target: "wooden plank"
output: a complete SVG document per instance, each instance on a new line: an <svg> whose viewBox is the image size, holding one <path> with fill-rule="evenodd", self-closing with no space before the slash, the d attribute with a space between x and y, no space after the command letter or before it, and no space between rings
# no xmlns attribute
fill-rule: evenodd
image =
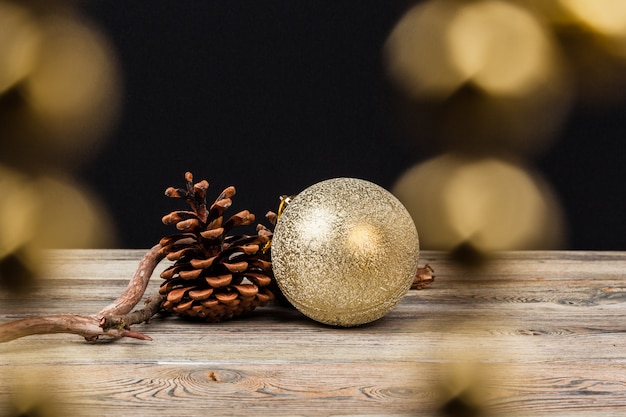
<svg viewBox="0 0 626 417"><path fill-rule="evenodd" d="M440 252L423 253L421 263L430 263L436 270L436 282L424 291L411 291L389 315L373 324L349 329L334 328L316 323L291 310L274 306L258 310L248 317L219 324L194 323L169 315L135 328L155 338L153 342L125 340L92 345L73 335L32 336L0 345L0 415L6 415L20 392L29 392L24 383L59 404L60 415L88 416L254 415L433 415L457 385L475 390L481 404L495 415L554 416L622 416L626 411L626 345L622 341L626 329L623 320L626 304L626 252L534 252L502 253L484 268L467 270L455 265ZM49 254L46 279L24 298L0 291L0 323L33 314L94 313L114 299L122 291L144 252L136 250L110 250L102 251L56 251ZM157 290L160 279L155 275L148 292Z"/></svg>
<svg viewBox="0 0 626 417"><path fill-rule="evenodd" d="M344 412L363 414L400 414L420 408L419 397L427 399L428 391L418 391L418 374L407 371L404 364L375 364L367 367L338 363L331 366L325 364L245 363L205 362L170 362L166 364L128 365L124 372L111 376L109 365L87 365L57 369L62 373L72 373L72 382L65 381L60 389L58 384L46 385L47 389L57 390L56 396L65 402L61 405L72 415L116 416L167 415L261 415L326 415ZM351 380L346 380L346 375L353 375Z"/></svg>

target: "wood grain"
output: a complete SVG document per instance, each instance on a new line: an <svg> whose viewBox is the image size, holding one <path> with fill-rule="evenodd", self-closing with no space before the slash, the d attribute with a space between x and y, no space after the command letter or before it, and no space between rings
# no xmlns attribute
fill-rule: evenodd
<svg viewBox="0 0 626 417"><path fill-rule="evenodd" d="M359 328L341 329L318 324L291 310L274 306L258 310L244 318L220 324L193 323L172 316L159 318L134 328L150 335L155 341L120 340L110 343L90 344L74 335L32 336L0 345L0 415L7 415L27 392L34 392L29 401L56 405L60 415L85 416L262 415L437 415L437 410L453 396L477 401L487 415L518 416L626 416L626 326L622 317L626 312L626 252L525 252L500 254L483 268L466 270L451 262L443 253L425 252L420 262L433 266L437 279L427 290L411 291L386 318ZM136 250L70 251L50 252L46 279L25 298L0 292L0 323L32 315L68 313L93 314L116 298L125 287L145 251ZM160 265L147 292L156 291L165 262Z"/></svg>

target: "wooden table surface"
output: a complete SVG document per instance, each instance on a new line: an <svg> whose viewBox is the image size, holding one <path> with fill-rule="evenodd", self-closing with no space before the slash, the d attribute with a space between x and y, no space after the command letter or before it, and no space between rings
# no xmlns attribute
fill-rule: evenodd
<svg viewBox="0 0 626 417"><path fill-rule="evenodd" d="M193 323L174 317L155 317L151 323L133 327L153 337L151 342L127 339L89 344L80 337L68 334L32 336L0 345L0 415L19 415L9 410L19 404L38 402L48 415L69 416L321 415L465 415L451 404L477 404L483 415L524 416L626 416L626 252L523 252L502 254L481 270L464 270L451 263L443 253L424 252L419 261L435 268L436 280L428 289L411 291L391 313L379 321L357 328L333 328L311 321L296 311L274 306L259 309L245 318L219 324ZM30 315L61 313L94 314L120 294L145 251L137 250L52 251L48 260L47 279L33 292L22 299L0 291L0 324ZM147 293L154 292L161 280L157 275L164 263L155 274Z"/></svg>

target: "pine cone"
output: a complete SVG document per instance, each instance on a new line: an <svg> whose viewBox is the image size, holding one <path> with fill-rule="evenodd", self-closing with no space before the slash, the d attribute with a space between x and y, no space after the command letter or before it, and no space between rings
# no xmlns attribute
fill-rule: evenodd
<svg viewBox="0 0 626 417"><path fill-rule="evenodd" d="M165 280L158 291L167 297L162 305L163 309L185 316L201 318L210 322L221 321L253 310L259 306L264 306L275 297L270 288L274 283L269 256L266 252L273 232L261 225L257 225L257 235L227 235L233 228L252 224L256 217L246 209L223 221L223 213L232 203L231 199L235 194L235 187L227 187L207 210L206 203L206 194L209 184L204 180L193 185L193 175L187 171L186 175L187 189L168 188L165 193L168 197L186 199L193 211L175 211L163 217L163 223L176 226L182 233L163 238L160 243L167 258L175 263L160 275Z"/></svg>

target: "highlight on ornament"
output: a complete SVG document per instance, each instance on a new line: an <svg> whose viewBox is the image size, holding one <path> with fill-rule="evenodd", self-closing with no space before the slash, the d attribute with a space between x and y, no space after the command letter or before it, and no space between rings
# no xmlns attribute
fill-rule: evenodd
<svg viewBox="0 0 626 417"><path fill-rule="evenodd" d="M423 289L434 280L433 269L428 265L418 269L419 245L415 226L403 206L387 191L368 181L346 178L323 181L308 188L293 198L282 198L277 214L271 211L265 214L269 227L258 223L253 234L239 232L241 227L253 225L256 219L247 209L225 218L236 191L232 186L223 190L212 204L207 204L206 196L209 185L206 180L194 182L192 173L186 172L184 188L167 187L166 196L187 202L189 209L174 211L162 218L164 224L174 226L178 232L163 238L144 255L126 288L118 298L93 315L60 314L48 316L35 316L0 324L0 342L7 342L22 337L39 334L62 333L77 334L92 342L104 337L117 339L127 337L152 341L149 336L131 329L132 325L146 322L156 314L171 314L207 322L216 322L247 314L276 300L286 299L306 315L319 322L342 326L363 324L380 318L392 309L410 288ZM160 273L163 280L157 293L147 296L143 308L135 309L142 299L155 268L164 259L172 263ZM290 308L279 304L277 308Z"/></svg>

